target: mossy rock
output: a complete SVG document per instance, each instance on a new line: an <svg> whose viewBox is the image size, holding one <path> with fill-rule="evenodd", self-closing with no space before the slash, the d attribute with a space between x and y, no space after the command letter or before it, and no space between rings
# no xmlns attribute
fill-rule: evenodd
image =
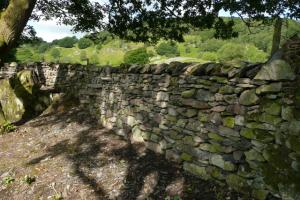
<svg viewBox="0 0 300 200"><path fill-rule="evenodd" d="M255 199L260 200L265 200L267 197L269 193L267 190L254 190L252 193L252 195Z"/></svg>
<svg viewBox="0 0 300 200"><path fill-rule="evenodd" d="M202 143L204 144L200 144L199 149L213 153L220 153L224 151L222 146L221 145L216 143L212 144L206 143Z"/></svg>
<svg viewBox="0 0 300 200"><path fill-rule="evenodd" d="M257 88L256 91L257 94L271 93L274 92L280 92L282 88L282 83L280 82L278 83L272 83L267 85L263 85Z"/></svg>
<svg viewBox="0 0 300 200"><path fill-rule="evenodd" d="M297 88L294 95L295 95L294 99L296 108L298 108L299 110L300 106L300 88Z"/></svg>
<svg viewBox="0 0 300 200"><path fill-rule="evenodd" d="M277 59L275 60L271 60L270 62L263 66L254 79L261 80L269 80L273 81L286 80L294 80L296 77L295 73L291 66L285 61L283 60Z"/></svg>
<svg viewBox="0 0 300 200"><path fill-rule="evenodd" d="M198 119L202 122L208 122L208 117L209 119L208 114L204 113L203 113L201 110L198 114Z"/></svg>
<svg viewBox="0 0 300 200"><path fill-rule="evenodd" d="M249 194L250 192L249 186L246 179L243 178L239 176L234 174L231 174L226 177L226 181L228 185L237 191L238 191L245 194Z"/></svg>
<svg viewBox="0 0 300 200"><path fill-rule="evenodd" d="M291 152L291 150L284 146L274 145L270 145L264 150L263 154L264 158L269 162L260 163L259 167L265 182L268 186L273 192L280 193L282 197L286 195L295 196L300 196L300 177L299 173L295 171L292 167L292 163L293 163L292 159L288 156ZM287 194L288 188L291 187L292 191ZM289 199L295 199L293 198L286 198Z"/></svg>
<svg viewBox="0 0 300 200"><path fill-rule="evenodd" d="M23 115L25 112L25 107L21 98L20 98L15 94L14 90L11 85L9 80L7 79L0 81L0 102L2 109L3 115L4 113L4 118L8 121L12 122L16 122L22 119Z"/></svg>
<svg viewBox="0 0 300 200"><path fill-rule="evenodd" d="M216 166L226 171L234 171L236 170L236 166L232 163L228 161L225 161L223 157L221 155L215 154L211 156L210 161L211 164Z"/></svg>
<svg viewBox="0 0 300 200"><path fill-rule="evenodd" d="M252 90L247 90L242 93L240 97L239 101L241 105L245 105L248 106L257 104L259 100L259 98L256 94L256 93L254 89Z"/></svg>
<svg viewBox="0 0 300 200"><path fill-rule="evenodd" d="M222 94L230 94L234 93L235 89L234 87L227 85L224 86L219 89L219 93Z"/></svg>
<svg viewBox="0 0 300 200"><path fill-rule="evenodd" d="M190 89L192 90L187 90L181 93L182 98L189 98L193 97L196 91L195 89Z"/></svg>
<svg viewBox="0 0 300 200"><path fill-rule="evenodd" d="M233 128L235 125L235 118L233 117L227 117L223 119L223 125L226 127Z"/></svg>
<svg viewBox="0 0 300 200"><path fill-rule="evenodd" d="M276 125L280 123L282 120L283 119L277 116L271 115L266 113L262 113L259 118L260 122L264 122L272 125Z"/></svg>
<svg viewBox="0 0 300 200"><path fill-rule="evenodd" d="M186 153L183 153L180 155L180 159L184 161L191 161L192 160L192 156L191 155Z"/></svg>
<svg viewBox="0 0 300 200"><path fill-rule="evenodd" d="M255 134L253 129L243 128L240 133L242 136L248 139L255 139Z"/></svg>
<svg viewBox="0 0 300 200"><path fill-rule="evenodd" d="M300 154L300 137L298 136L296 136L292 135L294 136L289 136L289 137L286 141L286 146L290 149L291 149L297 153L298 154Z"/></svg>
<svg viewBox="0 0 300 200"><path fill-rule="evenodd" d="M268 114L272 115L276 115L277 116L281 114L281 106L280 102L276 101L264 101L262 104L262 110Z"/></svg>
<svg viewBox="0 0 300 200"><path fill-rule="evenodd" d="M51 101L49 96L50 95L45 92L40 91L37 79L33 71L29 70L23 70L25 71L18 72L16 76L14 78L10 79L11 85L13 86L15 94L19 97L18 98L22 99L25 109L25 114L24 112L23 118L29 118L35 115L40 113L44 110L49 106Z"/></svg>
<svg viewBox="0 0 300 200"><path fill-rule="evenodd" d="M257 151L253 149L250 150L246 152L245 151L246 160L249 161L257 161L261 162L265 161L265 160L261 154L262 153L260 153Z"/></svg>
<svg viewBox="0 0 300 200"><path fill-rule="evenodd" d="M38 82L34 72L30 70L24 70L17 73L14 77L0 81L0 102L5 119L10 122L16 122L22 119L29 118L35 115L40 113L48 107L51 102L50 96L47 92L43 92L39 90Z"/></svg>
<svg viewBox="0 0 300 200"><path fill-rule="evenodd" d="M208 137L214 141L220 142L224 140L225 138L221 136L220 135L215 133L209 132L208 135Z"/></svg>
<svg viewBox="0 0 300 200"><path fill-rule="evenodd" d="M205 180L207 180L211 178L206 171L205 167L201 167L195 164L191 163L189 163L185 162L183 166L184 170L189 172Z"/></svg>

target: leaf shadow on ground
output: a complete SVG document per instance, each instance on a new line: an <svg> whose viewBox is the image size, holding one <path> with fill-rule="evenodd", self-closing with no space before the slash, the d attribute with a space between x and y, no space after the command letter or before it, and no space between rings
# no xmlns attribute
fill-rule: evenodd
<svg viewBox="0 0 300 200"><path fill-rule="evenodd" d="M177 196L183 199L217 199L221 194L221 199L228 196L231 199L237 199L238 195L227 188L220 187L210 182L204 181L188 174L184 173L177 164L167 161L164 157L146 149L142 144L131 144L129 140L116 136L114 132L105 129L97 125L97 121L90 116L87 111L77 108L66 112L44 115L32 122L32 126L39 127L51 124L61 124L61 129L66 128L69 123L77 123L82 124L84 128L76 133L70 138L62 140L46 149L44 154L27 162L27 165L36 165L46 158L50 157L54 159L59 156L65 157L71 164L73 174L80 179L82 183L94 191L95 196L99 199L109 199L107 192L99 182L99 178L90 175L90 171L96 168L100 168L106 165L113 160L113 162L119 162L123 159L127 164L127 169L120 192L115 199L125 200L142 199L160 199L173 198ZM97 156L102 153L106 158Z"/></svg>

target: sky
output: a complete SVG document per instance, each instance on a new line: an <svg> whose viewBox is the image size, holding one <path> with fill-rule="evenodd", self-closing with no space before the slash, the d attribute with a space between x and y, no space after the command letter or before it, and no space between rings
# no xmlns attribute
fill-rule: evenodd
<svg viewBox="0 0 300 200"><path fill-rule="evenodd" d="M64 25L58 25L56 21L53 20L49 21L41 21L37 22L35 21L31 21L27 24L33 26L36 32L37 32L37 36L43 38L44 41L50 42L54 40L55 39L59 39L63 38L67 36L72 36L74 35L79 38L83 36L85 34L83 33L75 33L71 31L72 27Z"/></svg>
<svg viewBox="0 0 300 200"><path fill-rule="evenodd" d="M28 24L29 25L33 26L36 32L37 32L37 36L43 38L44 41L50 42L54 40L55 39L59 39L63 38L67 36L74 36L74 35L79 38L86 34L87 33L75 33L71 31L72 27L70 26L63 25L59 25L58 26L57 21L53 20L49 21L38 21L40 22L33 21L29 21ZM91 1L98 2L105 2L108 0L93 0Z"/></svg>

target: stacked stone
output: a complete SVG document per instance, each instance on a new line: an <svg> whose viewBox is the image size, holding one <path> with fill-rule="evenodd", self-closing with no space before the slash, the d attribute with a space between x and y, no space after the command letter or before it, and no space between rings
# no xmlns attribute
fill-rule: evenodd
<svg viewBox="0 0 300 200"><path fill-rule="evenodd" d="M217 63L195 64L176 63L156 65L124 65L118 68L106 67L99 68L65 65L46 65L42 66L46 86L68 92L72 92L79 95L82 104L90 108L91 113L97 117L102 125L135 142L145 143L148 148L156 152L164 154L168 159L182 163L185 170L204 179L212 179L221 184L226 183L238 191L248 194L258 199L265 199L269 194L286 199L300 199L300 114L300 102L299 75L295 73L296 69L283 60L273 58L269 63L262 65L250 65L246 63L231 63L221 64Z"/></svg>
<svg viewBox="0 0 300 200"><path fill-rule="evenodd" d="M213 179L218 182L225 182L240 192L247 193L259 199L265 199L269 193L281 197L297 198L299 194L298 171L299 173L299 143L300 123L298 118L293 114L296 109L295 86L295 75L292 69L285 61L277 60L261 68L251 77L242 77L245 67L234 64L192 64L172 63L168 65L124 66L119 69L103 68L93 72L93 77L85 90L85 102L89 104L92 113L96 115L104 126L110 129L114 129L116 133L129 138L134 142L144 142L148 148L159 153L164 153L168 159L183 163L184 169L204 179Z"/></svg>

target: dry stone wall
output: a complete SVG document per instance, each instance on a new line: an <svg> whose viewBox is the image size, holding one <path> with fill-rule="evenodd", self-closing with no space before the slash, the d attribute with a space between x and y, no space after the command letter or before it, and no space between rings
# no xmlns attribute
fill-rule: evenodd
<svg viewBox="0 0 300 200"><path fill-rule="evenodd" d="M287 62L277 59L265 65L227 64L208 63L204 64L194 64L172 63L168 65L122 66L118 68L105 67L97 68L79 66L55 65L41 67L43 71L43 83L45 88L53 88L63 91L71 91L77 93L83 105L89 108L91 113L97 117L102 125L129 139L133 142L141 142L146 144L149 149L164 154L167 158L176 162L180 162L185 170L204 179L212 179L220 183L226 183L238 191L248 194L258 199L265 199L269 194L284 199L300 199L300 99L299 76Z"/></svg>

